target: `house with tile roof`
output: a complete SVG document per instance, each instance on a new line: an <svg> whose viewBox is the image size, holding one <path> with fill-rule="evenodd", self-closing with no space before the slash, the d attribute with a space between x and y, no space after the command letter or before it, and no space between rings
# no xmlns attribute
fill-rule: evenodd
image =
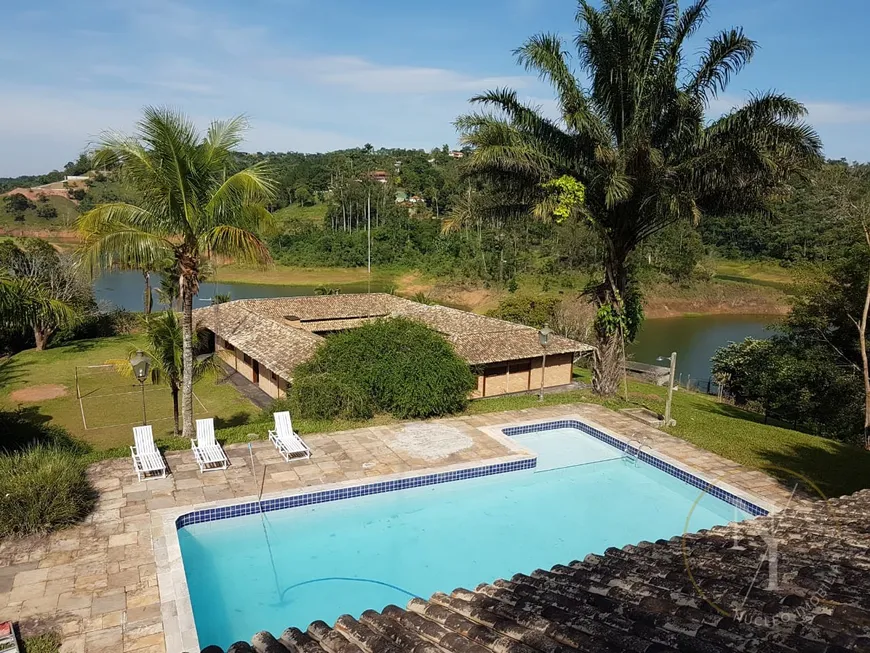
<svg viewBox="0 0 870 653"><path fill-rule="evenodd" d="M555 334L551 335L545 353L539 341L538 331L534 328L447 307L426 305L388 294L375 293L237 300L195 310L193 315L198 328L205 331L221 359L272 397L283 397L292 381L295 368L312 357L326 335L360 326L377 319L399 316L418 321L441 333L470 365L478 380L473 398L533 391L543 386L547 388L570 385L572 378L572 365L576 355L592 352L593 347Z"/></svg>

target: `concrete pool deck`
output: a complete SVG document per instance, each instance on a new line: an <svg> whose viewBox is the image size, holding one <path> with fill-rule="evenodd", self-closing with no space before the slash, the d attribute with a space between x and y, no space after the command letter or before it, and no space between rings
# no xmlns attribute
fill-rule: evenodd
<svg viewBox="0 0 870 653"><path fill-rule="evenodd" d="M285 463L268 441L252 442L253 463L247 443L226 446L231 468L201 474L190 450L166 454L170 477L137 482L129 459L102 461L89 470L100 495L96 510L83 524L46 536L0 542L0 619L18 621L23 635L55 630L62 635L64 652L178 652L189 644L193 623L176 592L185 584L173 550L178 540L166 527L179 515L201 507L255 501L262 485L263 496L289 494L323 485L356 483L385 476L405 476L514 459L525 455L500 438L486 433L494 427L575 416L593 421L626 441L636 440L646 447L710 479L723 479L729 486L779 508L788 503L790 491L768 475L739 465L600 406L585 404L562 405L426 422L427 438L419 438L419 427L402 424L304 436L312 448L312 459ZM431 433L445 433L433 444Z"/></svg>

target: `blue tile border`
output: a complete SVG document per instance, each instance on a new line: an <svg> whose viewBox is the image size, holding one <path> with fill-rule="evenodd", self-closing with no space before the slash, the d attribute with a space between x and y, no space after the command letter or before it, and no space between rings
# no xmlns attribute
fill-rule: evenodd
<svg viewBox="0 0 870 653"><path fill-rule="evenodd" d="M503 463L391 480L315 492L190 512L177 518L175 523L177 530L192 524L208 522L264 512L268 512L413 488L535 468L537 464L537 457L532 457ZM763 516L769 514L767 510L681 469L663 461L579 420L573 419L563 419L520 426L502 428L502 433L507 437L561 428L573 428L585 433L670 475L754 516Z"/></svg>
<svg viewBox="0 0 870 653"><path fill-rule="evenodd" d="M513 427L502 428L502 432L508 437L535 432L564 428L573 428L592 436L603 442L637 458L637 459L671 475L686 483L706 492L711 495L754 516L764 516L768 514L767 510L720 488L696 476L657 458L601 431L581 421L573 419L558 420Z"/></svg>
<svg viewBox="0 0 870 653"><path fill-rule="evenodd" d="M196 511L182 515L175 520L176 528L180 529L188 525L225 519L246 515L298 507L418 487L469 479L521 470L532 469L537 466L537 457L532 457L508 462L459 470L430 474L303 494Z"/></svg>

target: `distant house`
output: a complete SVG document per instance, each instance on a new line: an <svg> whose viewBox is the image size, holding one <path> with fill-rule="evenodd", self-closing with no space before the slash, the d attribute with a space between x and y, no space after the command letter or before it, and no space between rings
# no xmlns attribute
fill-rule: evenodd
<svg viewBox="0 0 870 653"><path fill-rule="evenodd" d="M454 150L449 153L449 156L456 159L462 158L464 157L464 153L462 151L458 151Z"/></svg>
<svg viewBox="0 0 870 653"><path fill-rule="evenodd" d="M407 199L408 202L412 204L418 204L425 203L425 199L422 197L418 195L413 195Z"/></svg>
<svg viewBox="0 0 870 653"><path fill-rule="evenodd" d="M383 170L374 170L376 171L371 171L366 174L366 177L371 180L379 183L386 184L389 179L389 175L387 171Z"/></svg>
<svg viewBox="0 0 870 653"><path fill-rule="evenodd" d="M575 355L592 351L592 346L552 334L546 352L546 367L542 369L543 353L537 329L448 307L425 305L391 295L375 293L281 298L233 301L195 310L194 319L198 329L205 331L211 347L225 363L273 397L283 397L292 382L295 368L310 359L328 334L355 328L376 319L400 316L420 322L441 333L467 363L477 377L477 388L470 394L473 398L533 391L543 386L556 387L572 383L572 366Z"/></svg>

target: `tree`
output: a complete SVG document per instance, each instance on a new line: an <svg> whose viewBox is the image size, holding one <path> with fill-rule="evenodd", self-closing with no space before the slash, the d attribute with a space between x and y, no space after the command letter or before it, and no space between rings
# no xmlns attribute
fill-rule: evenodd
<svg viewBox="0 0 870 653"><path fill-rule="evenodd" d="M63 301L45 295L39 286L30 279L12 277L6 272L0 271L0 327L13 330L22 330L34 323L51 321L59 325L73 324L77 318L75 308Z"/></svg>
<svg viewBox="0 0 870 653"><path fill-rule="evenodd" d="M179 432L179 391L183 382L183 343L184 339L178 314L171 310L153 314L145 318L145 336L148 343L144 350L151 360L150 379L153 385L163 383L169 386L173 401L174 432L177 436ZM206 372L216 369L216 362L212 354L194 357L193 368L193 383L199 380ZM111 360L106 363L114 365L121 375L133 377L133 371L128 358L121 360ZM194 333L193 342L195 348L198 344L198 334ZM131 357L138 350L130 350Z"/></svg>
<svg viewBox="0 0 870 653"><path fill-rule="evenodd" d="M51 338L59 329L72 325L88 312L95 308L92 289L79 272L72 256L58 254L47 242L34 238L28 238L15 245L17 252L6 251L3 256L7 265L2 272L6 280L8 326L19 325L32 329L37 350L45 350Z"/></svg>
<svg viewBox="0 0 870 653"><path fill-rule="evenodd" d="M265 160L231 174L227 171L234 166L235 149L241 142L248 123L241 117L211 123L204 138L186 116L169 109L148 107L133 136L110 133L104 136L94 161L101 168L118 168L122 177L140 193L141 199L138 203L118 202L98 205L80 217L78 227L83 240L83 256L92 265L108 269L120 262L141 265L166 258L174 261L177 266L182 313L182 421L184 438L194 435L193 408L194 356L193 351L193 300L198 291L202 267L207 258L214 255L263 264L271 261L267 247L257 233L273 223L264 205L274 196L275 186Z"/></svg>
<svg viewBox="0 0 870 653"><path fill-rule="evenodd" d="M7 208L10 212L17 213L22 213L26 210L36 208L36 205L22 193L14 193L3 198Z"/></svg>
<svg viewBox="0 0 870 653"><path fill-rule="evenodd" d="M515 52L518 62L551 84L558 98L559 120L548 119L539 108L522 103L514 90L491 90L471 99L486 109L458 118L463 144L473 149L465 159L468 170L504 192L503 212L515 215L535 210L538 217L551 217L565 197L550 184L568 177L584 188L584 201L568 205L568 217L556 215L556 220L588 220L603 242L603 279L589 290L597 307L594 388L602 394L615 394L624 369L624 341L632 339L641 321L640 304L628 258L644 240L676 221L698 222L703 215L760 208L770 198L786 190L791 176L820 161L821 144L814 130L802 122L805 107L790 98L774 93L762 93L717 119L706 121L705 112L714 98L751 59L757 45L738 28L722 31L710 39L696 63L689 63L684 52L687 39L699 29L707 16L707 0L698 0L681 13L676 0L608 0L600 10L581 0L577 16L579 30L575 40L580 66L591 82L586 90L577 79L560 37L548 33L534 36Z"/></svg>

